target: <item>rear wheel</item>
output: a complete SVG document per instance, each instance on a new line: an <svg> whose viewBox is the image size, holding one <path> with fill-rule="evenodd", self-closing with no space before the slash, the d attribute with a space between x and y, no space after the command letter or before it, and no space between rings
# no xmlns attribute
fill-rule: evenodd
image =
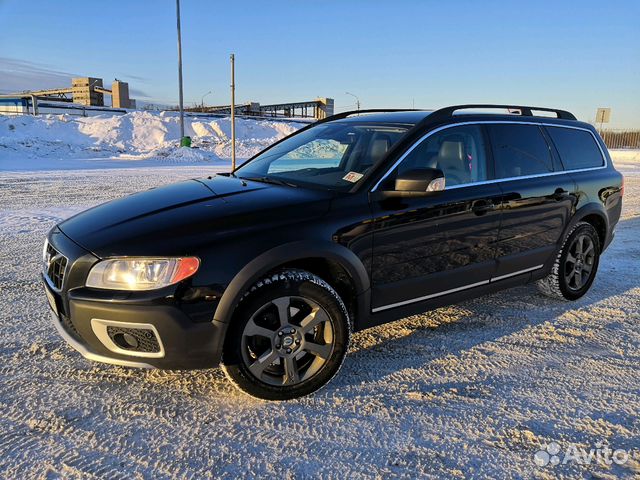
<svg viewBox="0 0 640 480"><path fill-rule="evenodd" d="M594 280L599 263L600 253L600 243L598 235L594 227L586 222L579 222L569 234L558 254L550 275L537 282L539 290L546 295L567 300L575 300L581 297L587 292Z"/></svg>
<svg viewBox="0 0 640 480"><path fill-rule="evenodd" d="M337 372L342 363L348 347L350 329L348 313L342 301L333 288L317 276L303 270L286 270L262 280L255 285L240 303L226 337L223 359L223 367L227 376L243 391L255 397L272 400L286 400L309 394L326 384Z"/></svg>

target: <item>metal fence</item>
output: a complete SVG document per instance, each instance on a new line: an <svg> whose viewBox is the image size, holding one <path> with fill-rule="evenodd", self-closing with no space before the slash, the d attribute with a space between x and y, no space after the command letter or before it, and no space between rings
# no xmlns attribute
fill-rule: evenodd
<svg viewBox="0 0 640 480"><path fill-rule="evenodd" d="M19 115L62 114L89 117L104 114L118 114L123 115L137 110L118 109L110 107L88 106L79 105L71 103L53 102L46 102L30 95L18 96L0 95L0 115ZM316 120L309 118L305 119L299 118L289 118L265 116L261 115L236 115L237 118L257 120L268 120L272 122L293 123L311 123ZM229 113L213 113L185 112L185 116L190 117L208 119L224 118L229 117Z"/></svg>
<svg viewBox="0 0 640 480"><path fill-rule="evenodd" d="M608 129L610 130L599 130L599 133L605 143L609 149L640 149L640 131Z"/></svg>

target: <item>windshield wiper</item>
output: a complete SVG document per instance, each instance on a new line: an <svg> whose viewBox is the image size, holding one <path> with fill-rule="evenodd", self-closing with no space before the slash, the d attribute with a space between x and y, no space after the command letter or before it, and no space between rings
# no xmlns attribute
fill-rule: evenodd
<svg viewBox="0 0 640 480"><path fill-rule="evenodd" d="M260 182L263 183L267 183L286 186L297 188L299 186L295 184L278 178L266 176L260 176L256 177L238 177L245 180Z"/></svg>
<svg viewBox="0 0 640 480"><path fill-rule="evenodd" d="M240 178L232 172L216 172L215 174L211 175L208 176L209 179L213 178L213 176L222 176L232 178Z"/></svg>

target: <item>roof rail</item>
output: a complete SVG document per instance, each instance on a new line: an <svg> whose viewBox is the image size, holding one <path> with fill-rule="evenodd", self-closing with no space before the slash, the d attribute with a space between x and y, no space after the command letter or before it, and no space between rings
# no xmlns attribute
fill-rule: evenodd
<svg viewBox="0 0 640 480"><path fill-rule="evenodd" d="M354 115L373 113L385 113L396 112L419 111L423 111L427 112L430 110L412 109L363 109L359 110L354 110L338 113L320 120L315 123L320 123L342 119Z"/></svg>
<svg viewBox="0 0 640 480"><path fill-rule="evenodd" d="M537 107L513 105L489 104L465 104L445 107L435 111L427 117L429 123L450 117L458 110L485 108L499 108L519 111L521 116L535 116L531 111L542 111L555 113L559 119L573 120L577 120L573 114L564 110L541 107Z"/></svg>

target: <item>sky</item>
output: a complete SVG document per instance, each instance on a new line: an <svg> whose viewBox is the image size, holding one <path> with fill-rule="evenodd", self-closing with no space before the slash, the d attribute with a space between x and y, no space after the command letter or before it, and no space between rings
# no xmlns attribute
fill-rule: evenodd
<svg viewBox="0 0 640 480"><path fill-rule="evenodd" d="M255 1L181 0L185 103L223 104L229 104L229 53L236 54L236 101L256 101L263 104L311 100L317 97L334 97L337 112L355 107L354 93L364 108L431 108L460 103L502 103L553 107L571 110L580 120L593 121L597 107L611 107L611 128L640 128L640 0L435 1L427 0L268 0ZM148 103L177 104L177 61L175 0L110 0L106 2L31 0L0 0L0 92L67 86L71 75L101 77L107 86L115 78L129 82L132 97Z"/></svg>

